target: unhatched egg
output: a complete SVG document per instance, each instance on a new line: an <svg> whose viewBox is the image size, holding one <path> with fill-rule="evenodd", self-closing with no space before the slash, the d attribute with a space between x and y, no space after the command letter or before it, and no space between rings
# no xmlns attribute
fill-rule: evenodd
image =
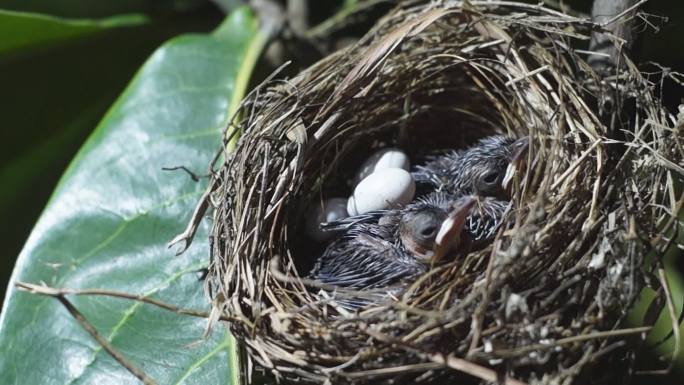
<svg viewBox="0 0 684 385"><path fill-rule="evenodd" d="M305 225L306 232L309 237L320 242L324 241L330 238L334 234L331 232L327 232L320 229L320 224L326 222L330 222L348 217L347 210L347 199L343 198L331 198L325 200L322 202L317 202L308 212Z"/></svg>
<svg viewBox="0 0 684 385"><path fill-rule="evenodd" d="M357 185L352 195L347 202L347 213L352 216L362 214L371 211L392 208L405 205L413 200L415 193L415 183L410 173L403 169L399 168L388 168L378 170L368 176Z"/></svg>
<svg viewBox="0 0 684 385"><path fill-rule="evenodd" d="M410 167L409 157L402 151L396 148L385 148L373 153L361 166L358 171L354 180L354 183L358 183L369 175L381 169L397 168L409 171Z"/></svg>

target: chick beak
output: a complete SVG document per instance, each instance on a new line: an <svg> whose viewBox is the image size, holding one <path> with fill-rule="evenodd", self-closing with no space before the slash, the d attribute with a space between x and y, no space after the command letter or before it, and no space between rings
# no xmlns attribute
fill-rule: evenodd
<svg viewBox="0 0 684 385"><path fill-rule="evenodd" d="M514 149L514 151L510 161L507 167L506 172L503 179L501 184L503 189L506 191L509 191L509 185L512 180L518 169L521 169L528 152L530 139L529 137L524 137L517 140L511 145Z"/></svg>
<svg viewBox="0 0 684 385"><path fill-rule="evenodd" d="M460 235L465 225L467 219L470 214L472 208L478 200L473 196L468 196L459 200L442 224L438 233L435 239L435 248L433 253L431 263L439 262L453 247L457 245L460 240Z"/></svg>

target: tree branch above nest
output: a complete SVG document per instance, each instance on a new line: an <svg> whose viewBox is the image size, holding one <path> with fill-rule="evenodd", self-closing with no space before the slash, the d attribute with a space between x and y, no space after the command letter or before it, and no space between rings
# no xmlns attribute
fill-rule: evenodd
<svg viewBox="0 0 684 385"><path fill-rule="evenodd" d="M594 0L591 13L593 21L605 28L608 32L624 42L621 46L613 43L609 35L604 32L593 32L590 44L590 50L596 53L589 57L588 62L597 72L602 72L611 67L624 66L625 62L619 62L619 51L623 49L630 49L633 45L635 36L632 30L633 23L632 16L647 0Z"/></svg>

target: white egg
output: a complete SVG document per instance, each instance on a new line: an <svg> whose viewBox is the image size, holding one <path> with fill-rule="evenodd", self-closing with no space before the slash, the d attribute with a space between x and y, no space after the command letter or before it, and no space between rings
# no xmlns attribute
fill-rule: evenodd
<svg viewBox="0 0 684 385"><path fill-rule="evenodd" d="M327 240L333 235L333 232L320 230L320 224L326 222L330 222L348 217L347 210L347 198L331 198L323 201L324 202L317 201L315 205L308 212L305 225L305 230L308 236L313 239L320 242Z"/></svg>
<svg viewBox="0 0 684 385"><path fill-rule="evenodd" d="M403 169L399 168L389 168L379 170L369 175L357 185L352 195L347 202L347 213L352 216L362 214L371 211L392 208L405 205L413 200L415 193L415 183L410 173Z"/></svg>
<svg viewBox="0 0 684 385"><path fill-rule="evenodd" d="M354 180L354 183L358 183L369 175L381 169L396 168L403 169L407 171L410 169L410 164L408 156L402 151L396 148L385 148L374 153L363 163L358 171Z"/></svg>

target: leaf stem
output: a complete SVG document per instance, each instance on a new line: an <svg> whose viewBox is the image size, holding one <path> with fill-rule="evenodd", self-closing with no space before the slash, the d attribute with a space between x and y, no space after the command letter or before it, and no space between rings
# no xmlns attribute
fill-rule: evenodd
<svg viewBox="0 0 684 385"><path fill-rule="evenodd" d="M121 365L125 368L133 375L142 381L146 385L157 385L157 382L147 375L140 369L127 359L107 341L107 339L101 336L94 327L73 304L62 295L56 295L55 297L69 312L88 333Z"/></svg>

